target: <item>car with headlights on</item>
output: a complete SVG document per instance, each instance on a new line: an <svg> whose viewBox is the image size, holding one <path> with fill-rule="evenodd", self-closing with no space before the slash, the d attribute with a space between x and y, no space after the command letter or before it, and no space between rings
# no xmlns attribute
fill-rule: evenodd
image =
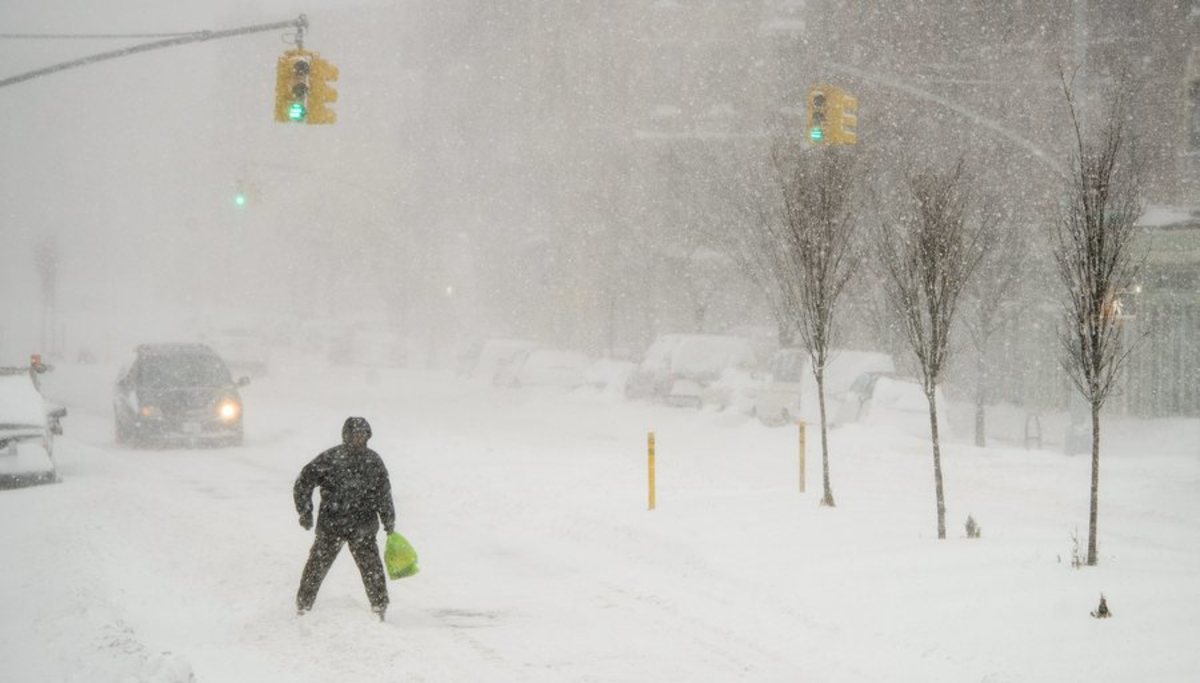
<svg viewBox="0 0 1200 683"><path fill-rule="evenodd" d="M243 403L238 389L250 383L247 376L234 381L226 364L207 344L144 344L137 347L132 361L119 372L113 399L116 441L135 445L157 444L164 445L183 443L190 445L240 445L243 440Z"/></svg>

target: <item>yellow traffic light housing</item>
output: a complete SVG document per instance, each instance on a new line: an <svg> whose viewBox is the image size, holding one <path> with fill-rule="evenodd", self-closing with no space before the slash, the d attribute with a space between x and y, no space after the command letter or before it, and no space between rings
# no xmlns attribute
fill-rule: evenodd
<svg viewBox="0 0 1200 683"><path fill-rule="evenodd" d="M836 145L857 143L856 125L857 121L857 98L835 86L821 85L809 89L807 96L807 136L812 143Z"/></svg>
<svg viewBox="0 0 1200 683"><path fill-rule="evenodd" d="M339 73L337 67L325 60L314 54L310 79L310 88L308 100L308 124L332 124L336 122L336 112L330 109L328 105L338 100L338 93L331 83L337 81Z"/></svg>
<svg viewBox="0 0 1200 683"><path fill-rule="evenodd" d="M314 54L306 51L297 49L287 51L277 59L277 73L275 107L275 120L279 122L304 123L308 120L311 74Z"/></svg>
<svg viewBox="0 0 1200 683"><path fill-rule="evenodd" d="M832 113L833 127L830 144L857 144L856 128L857 122L857 98L845 92L839 90Z"/></svg>

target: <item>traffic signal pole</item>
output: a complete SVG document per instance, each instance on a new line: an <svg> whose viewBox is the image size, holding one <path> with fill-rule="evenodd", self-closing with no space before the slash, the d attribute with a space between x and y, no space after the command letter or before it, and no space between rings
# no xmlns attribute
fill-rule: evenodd
<svg viewBox="0 0 1200 683"><path fill-rule="evenodd" d="M303 34L308 25L306 15L301 15L296 19L288 21L242 27L217 31L202 31L120 49L96 54L9 77L0 80L0 88L67 70L145 52L193 43L290 28L296 29L296 44L302 48Z"/></svg>

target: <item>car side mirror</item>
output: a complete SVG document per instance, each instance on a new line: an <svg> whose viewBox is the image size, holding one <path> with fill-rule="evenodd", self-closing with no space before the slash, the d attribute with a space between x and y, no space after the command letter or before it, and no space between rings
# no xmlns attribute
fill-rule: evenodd
<svg viewBox="0 0 1200 683"><path fill-rule="evenodd" d="M67 415L67 409L64 407L60 407L48 413L48 426L52 434L57 435L63 435L63 429L60 420Z"/></svg>
<svg viewBox="0 0 1200 683"><path fill-rule="evenodd" d="M250 384L250 378L247 376L242 376L237 380L236 385L239 387L244 387Z"/></svg>

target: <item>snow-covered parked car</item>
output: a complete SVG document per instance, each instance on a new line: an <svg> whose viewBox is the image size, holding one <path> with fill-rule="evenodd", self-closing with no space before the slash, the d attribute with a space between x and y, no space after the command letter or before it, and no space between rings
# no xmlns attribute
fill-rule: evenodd
<svg viewBox="0 0 1200 683"><path fill-rule="evenodd" d="M778 351L768 364L768 375L756 392L754 413L764 424L779 425L802 419L815 421L819 419L818 397L809 354L806 350L791 348ZM833 350L825 372L826 407L830 422L836 422L837 408L856 378L867 372L890 372L895 369L890 355L876 352L845 350Z"/></svg>
<svg viewBox="0 0 1200 683"><path fill-rule="evenodd" d="M740 384L726 374L731 371L749 375L757 363L754 347L747 338L722 335L664 335L655 340L626 385L625 395L632 397L649 396L673 406L701 406L708 402L725 408L734 401L733 388Z"/></svg>
<svg viewBox="0 0 1200 683"><path fill-rule="evenodd" d="M61 420L66 414L66 409L46 402L37 386L35 373L47 371L48 367L36 361L31 367L0 368L0 488L4 488L55 481L56 469L54 458L54 435L62 433Z"/></svg>
<svg viewBox="0 0 1200 683"><path fill-rule="evenodd" d="M619 396L623 394L628 385L629 379L636 370L638 366L632 362L608 358L603 358L595 361L590 365L585 373L585 385L604 393Z"/></svg>
<svg viewBox="0 0 1200 683"><path fill-rule="evenodd" d="M642 398L665 394L669 387L670 363L670 356L673 351L688 335L680 334L666 334L656 338L646 351L641 361L627 379L625 387L626 397L631 399Z"/></svg>
<svg viewBox="0 0 1200 683"><path fill-rule="evenodd" d="M720 410L731 409L740 414L751 415L754 409L754 405L761 382L756 373L742 365L724 369L716 379L704 385L700 393L701 404L714 407ZM682 404L687 404L687 401L678 401Z"/></svg>
<svg viewBox="0 0 1200 683"><path fill-rule="evenodd" d="M516 372L513 381L513 386L541 386L565 389L573 389L584 384L591 361L585 353L542 348L530 351Z"/></svg>
<svg viewBox="0 0 1200 683"><path fill-rule="evenodd" d="M894 427L906 434L929 437L929 405L921 385L916 379L889 372L866 372L857 378L840 402L836 420L838 424L868 422L875 426ZM946 416L945 399L939 387L935 393L935 401L939 416ZM947 420L939 419L939 431L942 436L949 436L949 425Z"/></svg>

